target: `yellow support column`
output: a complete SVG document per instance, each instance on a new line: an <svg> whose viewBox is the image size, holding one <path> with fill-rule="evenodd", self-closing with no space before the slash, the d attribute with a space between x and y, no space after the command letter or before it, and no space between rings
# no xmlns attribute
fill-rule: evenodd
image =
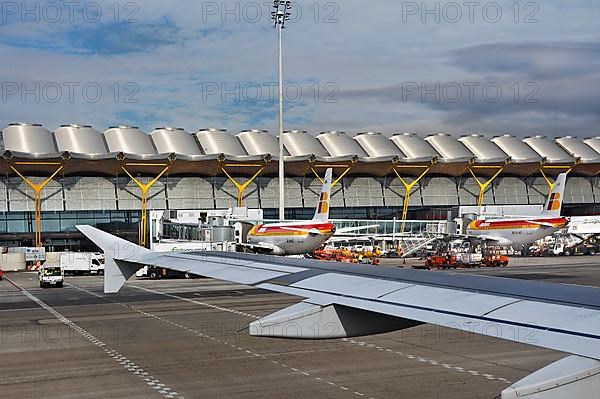
<svg viewBox="0 0 600 399"><path fill-rule="evenodd" d="M325 165L311 165L310 168L313 173L321 183L324 183L324 181L316 171L315 168L345 168L345 169L336 179L332 181L331 188L332 188L339 183L344 176L351 170L352 166L350 165L329 165L323 164Z"/></svg>
<svg viewBox="0 0 600 399"><path fill-rule="evenodd" d="M165 164L145 164L135 163L137 164L130 163L125 165L128 166L163 166L164 168L155 178L148 183L144 184L137 179L128 171L126 167L122 165L122 169L141 190L141 217L139 233L139 245L144 247L146 246L147 224L147 196L150 189L169 169L171 165Z"/></svg>
<svg viewBox="0 0 600 399"><path fill-rule="evenodd" d="M44 187L63 169L63 165L59 163L43 162L45 163L27 162L16 162L15 165L53 165L58 167L54 173L40 184L36 184L24 176L11 164L10 167L23 181L31 187L34 192L35 198L35 247L39 248L42 246L41 219L41 193Z"/></svg>
<svg viewBox="0 0 600 399"><path fill-rule="evenodd" d="M404 227L408 211L410 199L411 192L414 187L430 170L432 166L430 165L394 165L392 168L400 181L403 185L405 190L405 194L403 202L402 221L402 231ZM400 168L424 168L423 172L410 183L405 180L400 174L397 169Z"/></svg>
<svg viewBox="0 0 600 399"><path fill-rule="evenodd" d="M243 194L248 185L252 183L262 172L265 168L267 164L225 164L220 167L223 172L236 188L237 190L237 206L242 208L243 202ZM249 179L245 183L240 183L237 181L227 172L226 167L257 167L259 168L255 174Z"/></svg>
<svg viewBox="0 0 600 399"><path fill-rule="evenodd" d="M551 192L554 188L555 183L551 182L549 178L547 176L545 172L546 169L564 169L565 173L569 174L573 169L576 165L576 164L572 165L543 165L540 167L540 171L545 180L549 187L549 192Z"/></svg>
<svg viewBox="0 0 600 399"><path fill-rule="evenodd" d="M478 206L482 206L483 202L484 194L488 187L498 176L504 170L505 166L478 165L474 165L469 167L469 171L475 180L479 187L479 192L477 204ZM474 169L478 170L479 169L498 169L494 175L486 181L482 181L474 174Z"/></svg>

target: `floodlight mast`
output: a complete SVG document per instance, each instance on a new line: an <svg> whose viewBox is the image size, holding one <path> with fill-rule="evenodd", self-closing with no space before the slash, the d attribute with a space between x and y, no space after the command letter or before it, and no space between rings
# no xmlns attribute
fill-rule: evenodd
<svg viewBox="0 0 600 399"><path fill-rule="evenodd" d="M279 193L279 220L285 221L285 198L284 187L285 183L284 154L283 129L283 75L282 52L282 31L285 27L285 22L290 19L291 1L287 0L274 0L273 5L272 18L274 25L278 32L278 71L279 77L278 81L279 97L279 132L278 136L279 144Z"/></svg>

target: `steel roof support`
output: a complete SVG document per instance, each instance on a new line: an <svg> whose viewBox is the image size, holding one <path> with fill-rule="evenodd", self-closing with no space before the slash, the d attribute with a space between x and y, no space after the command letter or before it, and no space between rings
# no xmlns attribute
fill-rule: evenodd
<svg viewBox="0 0 600 399"><path fill-rule="evenodd" d="M545 172L546 169L564 169L564 173L568 174L574 169L577 164L572 164L574 165L541 165L540 167L540 171L545 180L549 187L549 192L551 192L554 188L555 183L551 182L547 176Z"/></svg>
<svg viewBox="0 0 600 399"><path fill-rule="evenodd" d="M139 245L144 247L146 246L147 226L147 199L148 193L151 187L168 171L171 166L170 164L159 164L131 163L121 167L122 169L141 190L141 218L139 232ZM153 179L149 182L145 184L140 181L136 178L127 170L126 166L147 166L151 167L156 166L164 166L163 170Z"/></svg>
<svg viewBox="0 0 600 399"><path fill-rule="evenodd" d="M243 195L245 190L263 171L267 165L265 164L245 164L232 163L228 164L222 164L220 167L223 172L232 183L233 183L237 190L237 206L242 208L243 200ZM226 169L228 167L255 167L259 168L256 173L245 182L244 183L240 183L233 178Z"/></svg>
<svg viewBox="0 0 600 399"><path fill-rule="evenodd" d="M320 176L315 169L318 168L345 168L345 170L339 175L337 179L333 180L331 184L331 188L338 184L345 175L352 169L352 165L342 164L326 165L328 164L318 164L314 165L311 165L310 168L313 173L322 184L325 181Z"/></svg>
<svg viewBox="0 0 600 399"><path fill-rule="evenodd" d="M34 161L30 162L15 162L15 165L53 165L58 167L52 175L39 184L34 183L19 172L15 166L10 165L10 167L25 183L29 185L34 192L35 200L35 247L40 248L42 245L41 218L41 193L44 187L63 169L63 164L56 162L37 162Z"/></svg>
<svg viewBox="0 0 600 399"><path fill-rule="evenodd" d="M400 165L396 164L392 168L394 172L404 187L405 193L403 201L402 222L402 232L404 229L405 223L407 216L410 200L410 196L415 185L429 172L433 165L406 165L402 164ZM422 173L411 182L407 182L400 174L398 171L399 168L415 168L424 169Z"/></svg>
<svg viewBox="0 0 600 399"><path fill-rule="evenodd" d="M499 166L497 165L472 165L469 167L469 171L475 180L479 187L479 191L477 205L482 207L485 192L493 181L501 174L504 169L506 165ZM498 169L490 178L485 181L480 180L475 174L474 170L479 170L481 169Z"/></svg>

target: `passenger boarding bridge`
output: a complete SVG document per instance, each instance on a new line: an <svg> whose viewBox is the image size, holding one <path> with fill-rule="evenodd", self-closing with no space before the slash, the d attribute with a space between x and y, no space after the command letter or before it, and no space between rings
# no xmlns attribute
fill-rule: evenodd
<svg viewBox="0 0 600 399"><path fill-rule="evenodd" d="M260 210L235 210L229 209L218 211L209 210L205 211L192 210L174 211L152 211L150 215L151 223L151 247L158 250L169 250L186 248L203 249L214 248L213 244L224 242L245 242L245 234L252 225L263 223L274 223L278 220L262 219ZM343 219L332 219L338 231L330 242L336 246L346 246L362 243L368 243L377 245L383 248L396 248L400 246L406 247L418 245L444 234L455 232L456 224L450 221L413 220L403 221L399 219L385 220ZM346 228L351 231L345 233Z"/></svg>

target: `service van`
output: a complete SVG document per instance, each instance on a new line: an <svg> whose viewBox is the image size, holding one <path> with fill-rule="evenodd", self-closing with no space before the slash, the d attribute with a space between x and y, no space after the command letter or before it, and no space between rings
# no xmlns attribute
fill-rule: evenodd
<svg viewBox="0 0 600 399"><path fill-rule="evenodd" d="M64 282L64 272L62 268L58 265L43 265L38 271L38 276L40 288L44 288L52 286L62 287Z"/></svg>

